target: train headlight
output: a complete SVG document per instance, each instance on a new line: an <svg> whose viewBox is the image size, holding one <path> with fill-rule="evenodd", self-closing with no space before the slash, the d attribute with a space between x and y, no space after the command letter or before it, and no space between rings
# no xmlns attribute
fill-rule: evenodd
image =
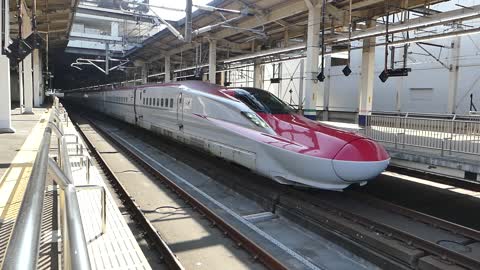
<svg viewBox="0 0 480 270"><path fill-rule="evenodd" d="M268 128L268 124L262 119L259 117L254 113L243 111L241 113L252 122L256 125L263 128Z"/></svg>

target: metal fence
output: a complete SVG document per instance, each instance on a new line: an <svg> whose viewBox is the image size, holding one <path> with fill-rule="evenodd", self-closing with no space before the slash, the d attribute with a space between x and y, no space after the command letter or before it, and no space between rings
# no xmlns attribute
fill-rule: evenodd
<svg viewBox="0 0 480 270"><path fill-rule="evenodd" d="M405 114L387 113L375 113L367 117L367 123L364 131L365 135L379 141L393 144L397 148L408 146L412 146L439 150L442 156L457 153L480 155L480 116L472 115L463 116L453 115L419 114L403 113Z"/></svg>
<svg viewBox="0 0 480 270"><path fill-rule="evenodd" d="M78 186L74 185L69 157L78 156L90 167L91 163L89 157L83 155L83 145L79 141L78 136L74 134L64 134L63 122L68 125L68 115L61 108L57 98L55 98L48 126L45 130L33 167L31 174L2 265L2 269L22 269L29 270L37 269L38 256L40 241L41 223L46 181L48 175L59 185L60 224L62 239L62 251L63 269L90 269L90 262L76 192L83 190L100 190L102 206L102 230L104 234L106 227L106 192L104 186L90 185ZM49 156L51 137L54 132L58 140L58 150L56 160ZM70 144L75 144L76 154L68 154ZM76 136L75 142L67 142L66 137ZM90 179L90 169L86 168L86 180ZM60 119L63 114L64 120Z"/></svg>

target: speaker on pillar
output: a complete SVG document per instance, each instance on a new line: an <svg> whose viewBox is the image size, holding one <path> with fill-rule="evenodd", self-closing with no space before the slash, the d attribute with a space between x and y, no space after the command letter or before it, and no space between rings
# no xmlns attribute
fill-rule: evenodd
<svg viewBox="0 0 480 270"><path fill-rule="evenodd" d="M349 66L348 65L344 67L342 71L345 76L349 76L352 72Z"/></svg>
<svg viewBox="0 0 480 270"><path fill-rule="evenodd" d="M385 70L383 70L381 74L379 76L380 80L384 83L387 81L388 77L388 72Z"/></svg>
<svg viewBox="0 0 480 270"><path fill-rule="evenodd" d="M323 72L320 72L317 76L318 81L323 82L325 80L325 76Z"/></svg>
<svg viewBox="0 0 480 270"><path fill-rule="evenodd" d="M29 44L22 39L15 39L7 48L5 51L6 56L9 58L12 64L15 64L21 61L32 52L33 48L28 45Z"/></svg>
<svg viewBox="0 0 480 270"><path fill-rule="evenodd" d="M40 34L36 33L31 33L25 40L25 41L31 48L38 49L43 49L44 47L45 42L44 41Z"/></svg>

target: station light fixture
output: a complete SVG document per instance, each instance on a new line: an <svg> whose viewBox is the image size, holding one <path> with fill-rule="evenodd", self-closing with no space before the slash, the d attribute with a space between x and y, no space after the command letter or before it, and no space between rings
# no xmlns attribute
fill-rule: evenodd
<svg viewBox="0 0 480 270"><path fill-rule="evenodd" d="M399 68L395 69L389 69L383 70L379 77L382 82L386 82L389 77L399 77L408 76L408 73L411 72L411 68Z"/></svg>
<svg viewBox="0 0 480 270"><path fill-rule="evenodd" d="M280 83L281 79L279 78L271 78L270 81L270 83L275 84L276 84Z"/></svg>

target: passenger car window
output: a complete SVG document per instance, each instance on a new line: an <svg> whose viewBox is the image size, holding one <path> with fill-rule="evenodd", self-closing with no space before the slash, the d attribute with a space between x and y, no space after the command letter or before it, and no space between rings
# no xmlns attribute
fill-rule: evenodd
<svg viewBox="0 0 480 270"><path fill-rule="evenodd" d="M165 99L161 98L161 107L165 106L164 105L164 100Z"/></svg>
<svg viewBox="0 0 480 270"><path fill-rule="evenodd" d="M165 107L168 107L168 99L165 99Z"/></svg>
<svg viewBox="0 0 480 270"><path fill-rule="evenodd" d="M171 98L170 101L170 108L173 108L173 98Z"/></svg>

